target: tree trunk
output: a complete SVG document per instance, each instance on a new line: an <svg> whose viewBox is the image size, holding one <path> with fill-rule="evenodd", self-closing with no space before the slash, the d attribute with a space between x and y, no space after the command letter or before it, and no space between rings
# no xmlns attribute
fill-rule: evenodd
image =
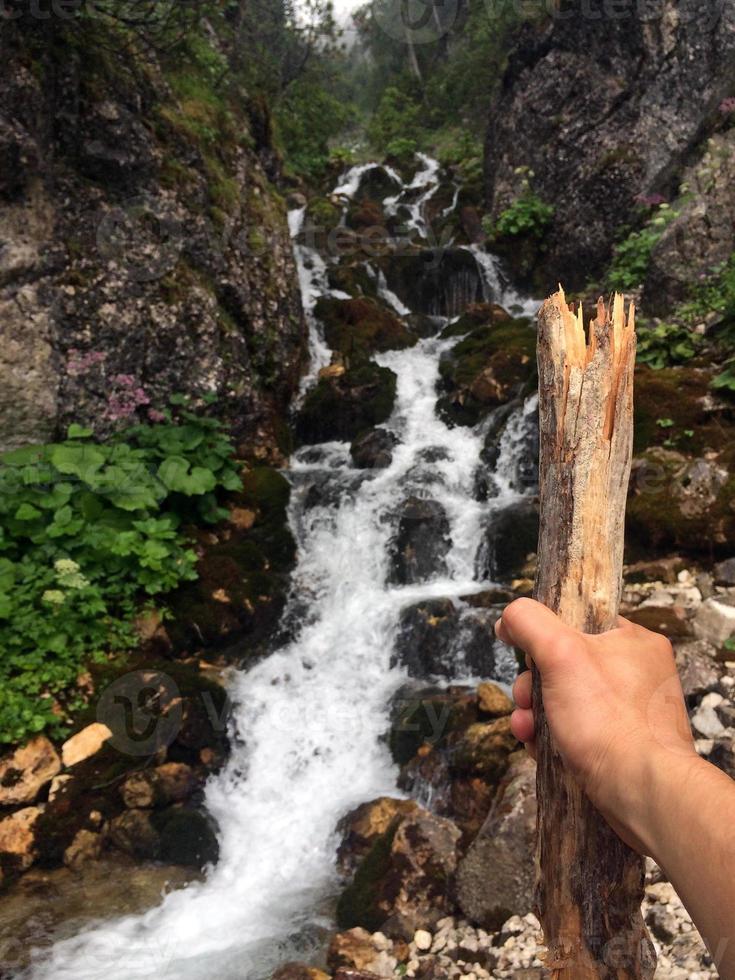
<svg viewBox="0 0 735 980"><path fill-rule="evenodd" d="M633 374L635 358L634 306L626 322L623 299L617 294L611 311L599 300L597 318L591 323L587 342L581 309L577 316L568 309L562 288L540 308L538 347L541 439L540 504L541 524L535 597L556 612L565 623L588 633L601 633L615 626L621 591L625 508L632 453ZM640 912L644 879L644 860L627 847L588 801L565 768L553 744L543 710L540 679L534 671L538 756L537 906L549 952L546 965L559 980L651 978L656 959Z"/></svg>

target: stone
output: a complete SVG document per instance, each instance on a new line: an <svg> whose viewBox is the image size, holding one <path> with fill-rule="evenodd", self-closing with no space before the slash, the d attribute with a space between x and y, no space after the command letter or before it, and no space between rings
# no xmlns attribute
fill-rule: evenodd
<svg viewBox="0 0 735 980"><path fill-rule="evenodd" d="M86 829L78 831L69 847L65 850L63 859L66 866L75 871L79 870L86 864L99 858L104 841L103 835Z"/></svg>
<svg viewBox="0 0 735 980"><path fill-rule="evenodd" d="M715 583L722 586L731 587L735 586L735 557L719 562L715 565L713 570Z"/></svg>
<svg viewBox="0 0 735 980"><path fill-rule="evenodd" d="M131 774L121 785L121 794L126 807L133 809L155 807L183 801L191 795L199 784L191 767L183 763L170 762L152 769Z"/></svg>
<svg viewBox="0 0 735 980"><path fill-rule="evenodd" d="M643 604L627 613L627 617L631 622L674 639L684 638L691 635L692 631L685 612L681 606L673 605L673 599L671 605Z"/></svg>
<svg viewBox="0 0 735 980"><path fill-rule="evenodd" d="M377 839L386 833L396 819L412 814L418 809L418 804L411 800L396 799L388 797L383 797L361 805L341 819L337 826L337 830L342 839L337 852L338 865L343 873L351 873L365 856Z"/></svg>
<svg viewBox="0 0 735 980"><path fill-rule="evenodd" d="M693 622L694 633L697 637L710 643L716 647L721 648L729 639L735 635L735 599L729 600L710 598L703 602L695 615Z"/></svg>
<svg viewBox="0 0 735 980"><path fill-rule="evenodd" d="M317 385L309 391L299 412L294 421L295 434L300 445L308 445L332 441L352 441L369 428L383 424L389 419L395 402L397 379L395 373L368 360L353 364L337 377L321 377Z"/></svg>
<svg viewBox="0 0 735 980"><path fill-rule="evenodd" d="M23 871L31 867L37 856L35 825L42 812L39 807L27 807L0 819L0 858L9 859L13 868Z"/></svg>
<svg viewBox="0 0 735 980"><path fill-rule="evenodd" d="M160 857L164 862L203 869L208 865L215 865L219 858L219 844L212 819L207 815L195 809L181 806L174 806L162 811L155 811L152 822L161 839Z"/></svg>
<svg viewBox="0 0 735 980"><path fill-rule="evenodd" d="M15 806L34 802L45 786L53 780L61 770L61 761L51 741L40 735L0 760L0 806Z"/></svg>
<svg viewBox="0 0 735 980"><path fill-rule="evenodd" d="M75 734L62 745L62 760L65 767L72 767L96 754L102 747L106 741L112 737L112 731L105 725L101 723L93 723Z"/></svg>
<svg viewBox="0 0 735 980"><path fill-rule="evenodd" d="M139 860L156 860L160 854L160 836L152 824L150 812L145 810L131 810L124 812L110 822L108 834L110 842L120 850Z"/></svg>
<svg viewBox="0 0 735 980"><path fill-rule="evenodd" d="M320 969L296 962L289 962L278 968L272 975L272 980L330 980L329 975Z"/></svg>
<svg viewBox="0 0 735 980"><path fill-rule="evenodd" d="M477 702L476 696L470 688L458 687L443 688L435 687L418 687L410 682L399 689L391 704L391 725L389 735L389 744L393 758L400 765L407 763L419 752L433 746L445 743L449 734L463 729L478 719Z"/></svg>
<svg viewBox="0 0 735 980"><path fill-rule="evenodd" d="M685 698L693 698L704 694L716 688L720 678L715 659L716 649L704 641L698 640L682 643L677 643L675 647L676 662Z"/></svg>
<svg viewBox="0 0 735 980"><path fill-rule="evenodd" d="M484 825L459 864L456 883L457 900L460 908L469 921L492 931L501 928L511 914L529 911L533 906L534 871L532 861L518 858L533 855L537 812L535 789L536 765L527 754L519 752L514 755L507 772L500 785Z"/></svg>
<svg viewBox="0 0 735 980"><path fill-rule="evenodd" d="M451 821L419 809L416 813L403 818L377 841L358 868L352 883L341 895L337 909L337 921L342 930L359 926L374 931L379 929L387 935L411 940L416 930L446 915L451 907L450 893L458 859L459 830Z"/></svg>
<svg viewBox="0 0 735 980"><path fill-rule="evenodd" d="M624 578L626 583L637 583L660 582L673 585L677 580L677 574L684 566L684 560L680 556L642 561L624 566Z"/></svg>
<svg viewBox="0 0 735 980"><path fill-rule="evenodd" d="M392 663L405 667L411 677L426 680L432 677L452 677L462 673L491 677L495 671L495 651L497 643L493 628L499 613L481 608L460 608L449 598L437 598L421 602L402 610Z"/></svg>
<svg viewBox="0 0 735 980"><path fill-rule="evenodd" d="M504 508L491 513L481 555L482 573L491 580L505 582L521 577L529 557L535 553L538 542L539 520L537 499L533 497L524 497Z"/></svg>
<svg viewBox="0 0 735 980"><path fill-rule="evenodd" d="M514 706L512 701L498 685L490 682L484 682L478 686L478 706L481 713L490 717L496 718L511 714Z"/></svg>
<svg viewBox="0 0 735 980"><path fill-rule="evenodd" d="M397 584L406 585L424 582L446 571L446 556L450 548L449 523L444 508L438 501L414 496L404 501L398 509L396 529L390 544L391 558L390 580Z"/></svg>
<svg viewBox="0 0 735 980"><path fill-rule="evenodd" d="M355 467L361 469L381 469L390 466L393 456L393 450L398 441L395 435L383 427L376 427L357 437L351 445L350 451Z"/></svg>
<svg viewBox="0 0 735 980"><path fill-rule="evenodd" d="M723 699L719 693L712 692L704 696L695 712L691 716L691 723L696 732L705 738L712 739L716 738L724 733L725 729L715 709L722 703Z"/></svg>
<svg viewBox="0 0 735 980"><path fill-rule="evenodd" d="M327 966L333 970L343 967L359 970L370 970L380 951L374 943L371 933L360 927L355 927L346 931L335 934L331 939L327 955Z"/></svg>
<svg viewBox="0 0 735 980"><path fill-rule="evenodd" d="M497 780L506 770L510 754L518 747L518 743L511 731L509 715L490 722L480 722L470 725L466 730L450 737L450 765L453 770L468 772L482 777L489 782Z"/></svg>
<svg viewBox="0 0 735 980"><path fill-rule="evenodd" d="M414 935L413 942L417 949L421 951L428 951L432 945L432 934L425 930L417 930Z"/></svg>
<svg viewBox="0 0 735 980"><path fill-rule="evenodd" d="M708 761L715 765L724 772L731 778L735 779L735 741L731 734L723 733L723 735L715 739L712 749L707 755Z"/></svg>

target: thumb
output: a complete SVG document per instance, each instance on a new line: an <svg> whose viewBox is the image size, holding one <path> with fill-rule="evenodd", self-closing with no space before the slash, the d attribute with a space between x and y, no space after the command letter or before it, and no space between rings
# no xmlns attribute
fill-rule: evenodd
<svg viewBox="0 0 735 980"><path fill-rule="evenodd" d="M569 647L571 641L578 639L579 635L576 631L562 623L558 616L541 603L529 598L522 598L516 600L506 607L495 627L498 638L506 644L518 647L532 658L542 675L557 665L563 650Z"/></svg>

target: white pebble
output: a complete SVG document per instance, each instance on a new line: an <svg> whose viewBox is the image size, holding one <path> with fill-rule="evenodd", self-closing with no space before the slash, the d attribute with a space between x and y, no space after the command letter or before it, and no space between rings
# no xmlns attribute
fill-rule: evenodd
<svg viewBox="0 0 735 980"><path fill-rule="evenodd" d="M425 930L417 930L414 935L414 943L417 949L423 951L429 951L432 945L432 937L430 933Z"/></svg>

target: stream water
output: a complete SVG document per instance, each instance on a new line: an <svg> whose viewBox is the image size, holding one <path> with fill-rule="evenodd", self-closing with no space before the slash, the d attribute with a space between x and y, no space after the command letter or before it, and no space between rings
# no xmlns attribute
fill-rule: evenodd
<svg viewBox="0 0 735 980"><path fill-rule="evenodd" d="M230 694L235 705L232 755L224 773L209 781L206 804L220 826L221 858L205 882L168 895L160 906L143 915L105 922L39 955L29 975L34 980L138 980L156 977L180 980L264 980L280 961L308 957L321 943L337 889L335 825L350 808L383 794L396 795L397 772L384 739L390 723L390 702L408 676L395 654L400 610L428 597L458 598L488 587L477 578L478 548L492 511L506 506L530 488L519 467L534 406L532 399L512 413L503 433L488 502L475 499L485 427L449 429L436 414L439 357L457 341L427 338L411 349L378 355L377 361L397 373L396 408L387 426L398 439L390 466L381 470L354 470L347 444L333 443L301 449L291 460L292 500L289 515L299 554L288 618L293 639L235 680ZM387 585L396 507L409 496L430 497L444 506L452 537L444 571L421 585ZM328 292L328 259L298 241L295 246L311 337L312 365L305 390L330 357L314 315L315 300ZM404 206L416 231L425 232L424 206L437 190L439 165L424 157L416 176L385 203L388 211ZM485 297L531 314L534 308L502 284L497 260L473 247ZM339 192L347 201L357 193L366 168L355 168L340 179ZM496 652L496 678L508 682L515 671L511 651ZM382 280L377 283L382 299L404 314L407 309ZM290 214L292 236L298 238L305 214L297 210ZM465 679L461 657L457 656L457 680Z"/></svg>

